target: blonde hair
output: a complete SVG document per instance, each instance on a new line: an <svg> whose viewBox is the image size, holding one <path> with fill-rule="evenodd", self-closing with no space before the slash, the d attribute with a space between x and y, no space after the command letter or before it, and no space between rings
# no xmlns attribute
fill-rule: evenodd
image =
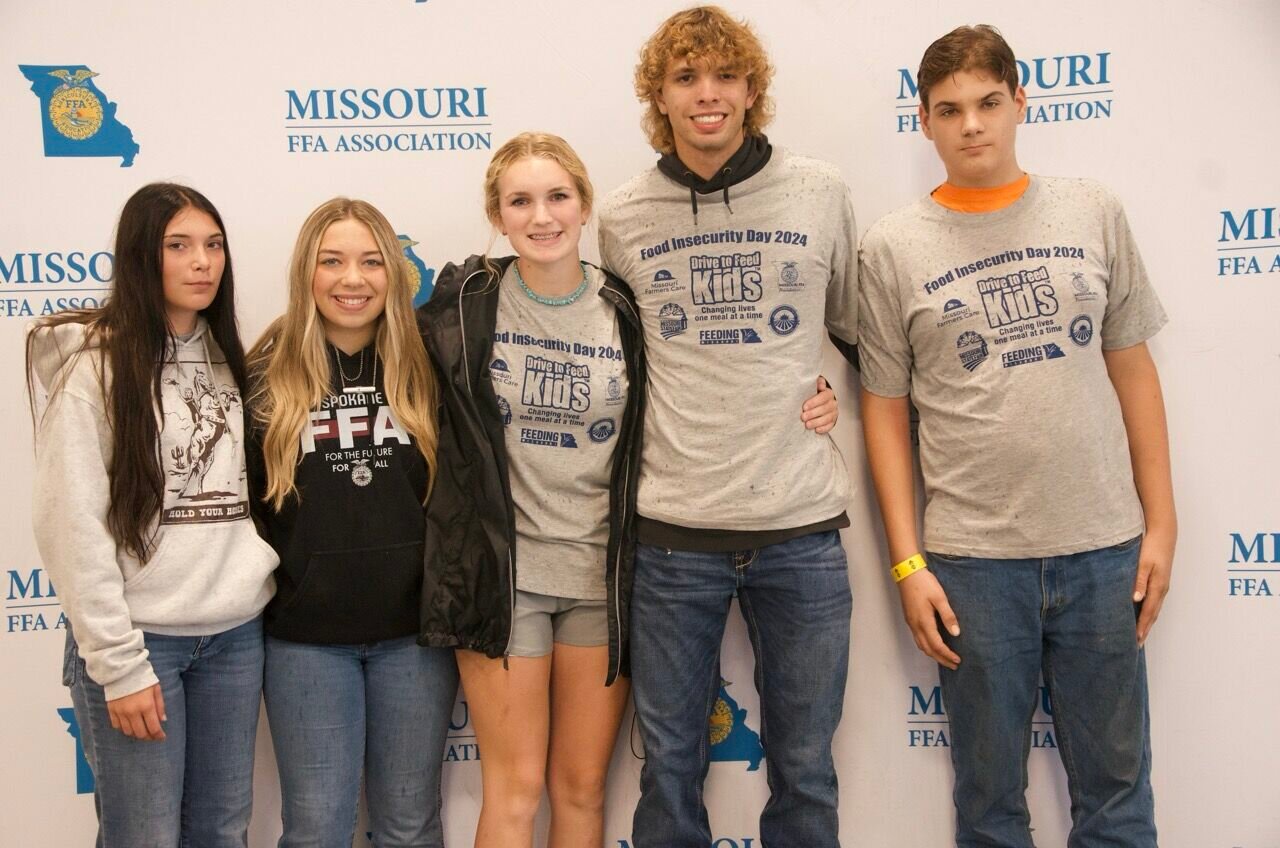
<svg viewBox="0 0 1280 848"><path fill-rule="evenodd" d="M589 213L594 206L594 192L585 166L578 155L564 139L556 135L542 132L523 132L504 143L494 154L486 170L483 188L486 219L496 226L500 220L500 201L498 181L512 165L527 158L544 158L556 162L571 176L583 206L584 213Z"/></svg>
<svg viewBox="0 0 1280 848"><path fill-rule="evenodd" d="M673 132L668 118L658 107L657 98L661 93L668 68L673 60L686 59L692 63L703 61L723 62L743 75L757 96L743 119L745 135L760 135L773 117L774 105L767 93L774 71L764 47L749 24L735 20L719 6L700 6L677 13L666 20L642 47L634 78L636 97L648 106L641 123L651 145L658 152L668 155L675 152Z"/></svg>
<svg viewBox="0 0 1280 848"><path fill-rule="evenodd" d="M295 472L300 459L301 435L311 413L331 391L331 361L327 351L323 324L314 300L313 283L320 243L329 226L343 220L357 220L369 229L383 257L387 281L385 308L375 334L376 350L382 361L387 399L396 420L413 436L434 481L438 438L435 413L438 392L435 377L421 341L413 308L410 278L396 234L384 216L368 202L340 197L328 201L312 212L300 230L289 265L289 298L286 312L274 321L248 354L250 369L257 377L249 398L254 419L264 428L263 451L267 475L266 499L278 512L288 497L297 495Z"/></svg>
<svg viewBox="0 0 1280 848"><path fill-rule="evenodd" d="M487 220L496 228L500 224L501 202L498 184L501 178L511 166L527 158L541 158L553 161L562 167L569 175L579 196L585 216L589 215L594 205L594 192L585 165L567 141L554 134L542 132L523 132L507 141L495 151L486 170L483 186L484 208ZM497 269L485 255L485 267L496 276Z"/></svg>

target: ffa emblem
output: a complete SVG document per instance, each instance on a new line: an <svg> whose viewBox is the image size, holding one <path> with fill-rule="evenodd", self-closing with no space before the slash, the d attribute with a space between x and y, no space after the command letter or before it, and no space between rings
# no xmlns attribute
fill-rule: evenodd
<svg viewBox="0 0 1280 848"><path fill-rule="evenodd" d="M1089 292L1090 290L1082 272L1073 272L1071 276L1071 283L1076 292L1083 294Z"/></svg>
<svg viewBox="0 0 1280 848"><path fill-rule="evenodd" d="M368 466L368 459L354 461L351 477L354 484L363 487L368 485L373 480L373 472Z"/></svg>
<svg viewBox="0 0 1280 848"><path fill-rule="evenodd" d="M798 282L800 278L800 274L795 261L784 261L780 270L780 279L782 283L789 285L793 285Z"/></svg>
<svg viewBox="0 0 1280 848"><path fill-rule="evenodd" d="M718 745L727 739L733 727L733 718L732 711L723 697L717 697L710 719L709 727L710 743L714 745Z"/></svg>
<svg viewBox="0 0 1280 848"><path fill-rule="evenodd" d="M429 269L420 257L416 255L412 248L420 243L401 233L397 238L404 257L409 286L412 296L412 303L415 308L424 304L429 300L434 289L434 269Z"/></svg>
<svg viewBox="0 0 1280 848"><path fill-rule="evenodd" d="M54 70L49 74L64 81L56 90L49 100L49 119L56 131L64 137L75 140L88 139L97 133L103 122L103 106L98 97L86 87L86 82L98 74L83 68L73 73L65 69Z"/></svg>
<svg viewBox="0 0 1280 848"><path fill-rule="evenodd" d="M621 396L621 387L619 378L616 376L611 376L608 381L607 386L607 392L609 400L618 400Z"/></svg>

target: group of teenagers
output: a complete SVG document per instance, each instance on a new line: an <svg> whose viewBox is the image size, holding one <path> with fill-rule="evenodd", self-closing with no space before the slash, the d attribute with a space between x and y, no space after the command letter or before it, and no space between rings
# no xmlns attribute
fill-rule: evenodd
<svg viewBox="0 0 1280 848"><path fill-rule="evenodd" d="M45 318L29 335L27 360L36 426L35 534L69 620L64 669L94 780L100 848L246 845L257 726L263 696L280 779L284 848L351 846L362 780L374 846L440 848L442 758L460 676L480 751L483 793L476 848L531 846L544 791L550 803L550 848L602 846L606 776L627 697L632 694L646 756L631 841L638 848L706 848L713 842L703 798L725 620L736 596L751 640L770 795L758 823L763 846L818 848L839 845L833 740L845 695L852 597L841 537L851 490L844 460L830 436L837 400L820 373L827 338L859 369L862 431L888 545L887 564L917 646L939 664L955 774L956 845L1031 847L1026 764L1040 677L1047 686L1071 799L1071 848L1155 847L1144 645L1168 588L1176 531L1161 387L1145 343L1165 321L1117 199L1093 181L1029 176L1017 164L1014 133L1027 105L1012 51L993 27L958 27L927 48L918 73L920 123L947 172L936 191L878 221L858 245L850 195L836 167L769 144L771 63L752 27L711 6L669 17L642 48L634 79L657 164L597 203L583 162L560 137L523 132L497 149L484 176L484 214L516 253L446 265L415 315L413 277L391 225L371 204L339 197L322 204L303 223L289 264L287 309L246 353L238 336L228 235L217 209L197 190L169 183L144 186L126 202L117 227L115 290L102 308ZM580 234L595 214L603 268L581 260ZM919 529L913 442L917 441L925 508Z"/></svg>

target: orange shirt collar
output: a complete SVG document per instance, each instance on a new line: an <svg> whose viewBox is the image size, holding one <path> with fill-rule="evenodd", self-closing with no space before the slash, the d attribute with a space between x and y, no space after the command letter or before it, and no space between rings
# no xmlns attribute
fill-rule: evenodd
<svg viewBox="0 0 1280 848"><path fill-rule="evenodd" d="M1029 175L1024 173L1018 180L1002 186L987 188L968 188L955 186L949 183L944 183L934 190L931 195L934 200L944 207L954 211L970 213L980 213L997 211L1010 205L1016 201L1024 194L1030 183Z"/></svg>

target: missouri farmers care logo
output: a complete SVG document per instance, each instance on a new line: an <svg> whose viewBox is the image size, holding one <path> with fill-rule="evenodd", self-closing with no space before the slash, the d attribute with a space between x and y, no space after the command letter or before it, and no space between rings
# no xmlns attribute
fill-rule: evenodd
<svg viewBox="0 0 1280 848"><path fill-rule="evenodd" d="M492 149L491 124L486 86L387 86L285 89L284 96L286 150L292 154L374 153L449 153Z"/></svg>
<svg viewBox="0 0 1280 848"><path fill-rule="evenodd" d="M85 65L18 65L19 70L31 84L30 90L39 99L44 155L49 157L121 157L121 167L130 167L140 149L128 127L117 119L117 106L93 80L100 75Z"/></svg>
<svg viewBox="0 0 1280 848"><path fill-rule="evenodd" d="M1112 52L1076 53L1016 60L1019 82L1026 90L1027 105L1024 117L1024 124L1038 124L1106 119L1111 117L1114 90L1111 73ZM914 70L900 67L897 71L897 93L895 98L894 117L896 133L916 133L920 130L918 86Z"/></svg>
<svg viewBox="0 0 1280 848"><path fill-rule="evenodd" d="M1275 206L1220 210L1217 243L1217 277L1227 277L1280 273L1280 213Z"/></svg>

